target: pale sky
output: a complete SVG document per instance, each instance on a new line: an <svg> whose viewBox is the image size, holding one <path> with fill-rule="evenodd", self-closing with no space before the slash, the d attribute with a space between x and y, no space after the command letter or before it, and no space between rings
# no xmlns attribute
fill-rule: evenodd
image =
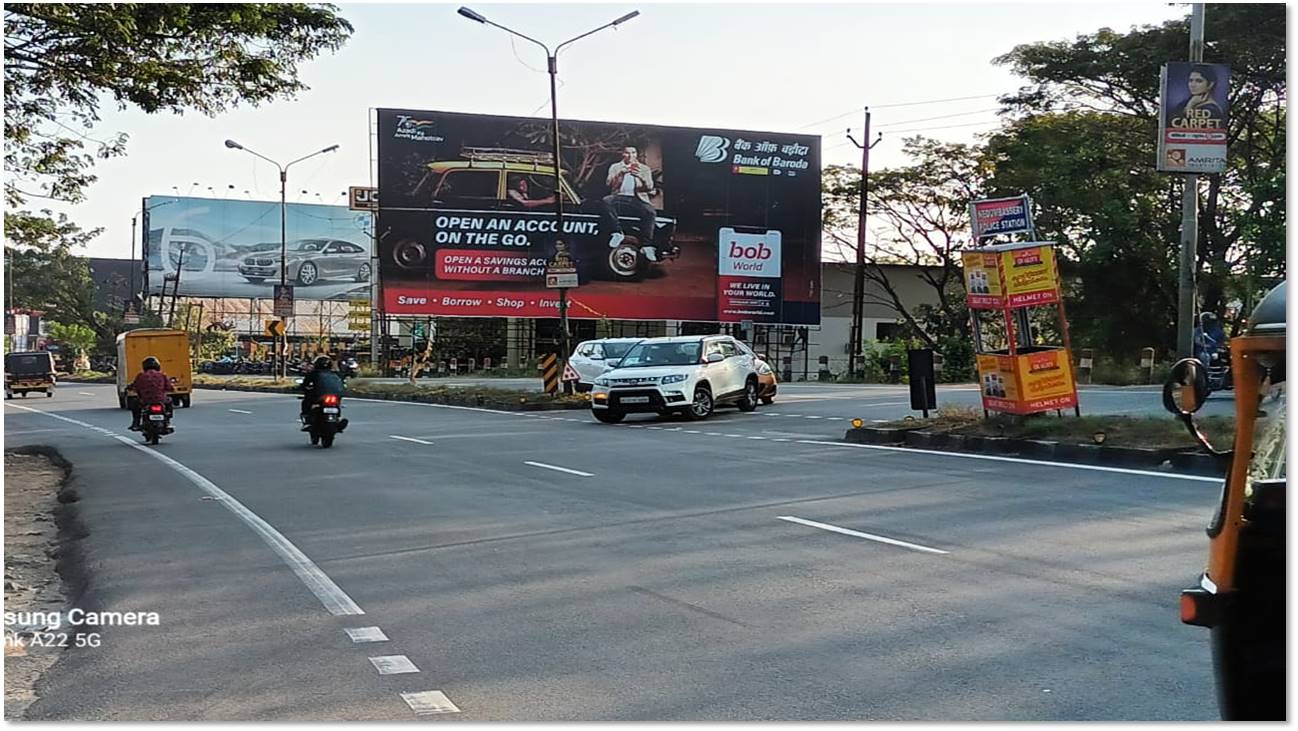
<svg viewBox="0 0 1298 731"><path fill-rule="evenodd" d="M641 15L615 30L606 30L568 46L559 57L559 114L565 118L822 134L825 164L859 162L861 153L843 137L850 125L859 137L862 106L870 105L875 129L886 134L872 154L871 169L905 163L900 138L918 132L948 141L968 141L995 126L995 95L1015 90L1022 81L990 61L1021 43L1067 39L1105 27L1124 31L1135 25L1156 24L1188 13L1188 6L1156 2L1109 4L839 4L835 5L501 4L474 2L468 5L493 21L554 45L639 8ZM97 163L98 180L85 204L49 207L68 212L83 228L105 228L87 250L91 256L127 257L130 252L130 218L149 194L278 199L277 173L273 165L222 145L228 137L282 163L336 143L341 149L291 168L288 201L345 204L346 186L370 184L369 107L391 107L545 117L550 113L545 58L540 49L501 31L458 16L456 4L340 4L356 31L341 51L303 64L300 76L311 89L294 100L235 110L215 118L105 110L97 133L128 132L128 156ZM961 97L981 97L944 103L908 104Z"/></svg>

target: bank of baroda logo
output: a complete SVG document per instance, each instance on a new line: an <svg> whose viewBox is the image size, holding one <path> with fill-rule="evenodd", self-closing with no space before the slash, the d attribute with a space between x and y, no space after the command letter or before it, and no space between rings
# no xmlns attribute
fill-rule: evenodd
<svg viewBox="0 0 1298 731"><path fill-rule="evenodd" d="M727 160L730 142L728 138L712 135L701 135L696 151L696 156L702 163L719 163Z"/></svg>

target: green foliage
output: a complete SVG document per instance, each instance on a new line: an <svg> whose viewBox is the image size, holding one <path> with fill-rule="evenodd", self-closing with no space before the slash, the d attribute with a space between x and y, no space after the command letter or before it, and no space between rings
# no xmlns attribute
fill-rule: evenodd
<svg viewBox="0 0 1298 731"><path fill-rule="evenodd" d="M1017 119L990 139L986 154L993 173L988 193L1028 193L1033 196L1041 238L1059 241L1067 258L1060 267L1070 282L1068 306L1077 342L1117 352L1149 345L1166 349L1175 344L1176 276L1182 177L1154 172L1159 66L1170 59L1184 58L1189 25L1185 19L1120 33L1106 29L1068 41L1025 44L996 60L1028 79L1030 84L1002 100ZM1245 278L1251 291L1285 275L1285 6L1257 4L1208 5L1205 62L1228 62L1232 66L1229 171L1209 177L1200 192L1199 286L1204 310L1222 312L1225 294Z"/></svg>
<svg viewBox="0 0 1298 731"><path fill-rule="evenodd" d="M50 211L44 211L42 216L23 212L5 214L4 223L6 264L9 268L6 284L12 282L13 291L9 293L15 307L44 311L51 320L93 326L93 282L87 262L74 252L99 231L84 232L61 213L55 219Z"/></svg>
<svg viewBox="0 0 1298 731"><path fill-rule="evenodd" d="M74 323L66 324L52 321L47 329L54 341L67 347L76 354L89 353L95 346L97 337L94 330L83 325Z"/></svg>
<svg viewBox="0 0 1298 731"><path fill-rule="evenodd" d="M5 201L15 208L31 195L76 202L84 199L84 189L94 181L93 160L125 154L125 135L95 141L87 134L99 120L99 105L111 99L119 108L136 107L148 113L197 111L210 116L244 103L254 104L292 96L307 87L298 79L298 65L326 51L339 49L353 29L330 5L288 3L192 4L179 3L115 4L13 3L5 4Z"/></svg>

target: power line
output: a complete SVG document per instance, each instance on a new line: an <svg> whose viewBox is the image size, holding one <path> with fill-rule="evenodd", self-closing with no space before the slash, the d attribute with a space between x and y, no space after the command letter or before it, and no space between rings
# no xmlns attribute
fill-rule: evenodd
<svg viewBox="0 0 1298 731"><path fill-rule="evenodd" d="M899 126L909 124L944 119L948 119L1000 111L1000 107L967 112L907 120L876 125L879 128L883 128Z"/></svg>
<svg viewBox="0 0 1298 731"><path fill-rule="evenodd" d="M934 104L958 101L993 98L1000 96L999 94L980 95L910 102L875 105L870 106L872 110L876 109L893 108ZM797 128L795 131L811 128L852 115L864 113L864 105L847 112Z"/></svg>
<svg viewBox="0 0 1298 731"><path fill-rule="evenodd" d="M911 128L888 130L891 134L910 132L930 131L983 125L998 124L1002 120L988 120L986 121L958 124L915 128ZM855 144L848 140L843 140L838 143L822 148L822 153L838 149L850 144Z"/></svg>

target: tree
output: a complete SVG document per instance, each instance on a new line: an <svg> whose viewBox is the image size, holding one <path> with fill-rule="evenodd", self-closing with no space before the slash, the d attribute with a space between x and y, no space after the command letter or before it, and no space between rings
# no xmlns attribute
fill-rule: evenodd
<svg viewBox="0 0 1298 731"><path fill-rule="evenodd" d="M288 98L307 87L298 79L298 64L328 50L339 49L353 29L329 4L105 4L13 3L5 4L5 198L10 207L20 205L31 196L79 202L94 179L93 160L124 154L126 139L121 133L99 141L88 135L98 121L101 101L111 98L121 109L132 105L150 113L197 111L211 116L243 103L256 104L278 98Z"/></svg>
<svg viewBox="0 0 1298 731"><path fill-rule="evenodd" d="M42 216L25 212L6 213L4 217L5 253L13 288L11 298L15 307L43 311L52 321L93 326L93 282L87 261L75 255L74 251L99 232L84 231L61 213L56 219L50 211L44 211Z"/></svg>
<svg viewBox="0 0 1298 731"><path fill-rule="evenodd" d="M1132 287L1150 295L1130 302L1111 300L1108 323L1152 321L1165 346L1172 345L1174 331L1162 325L1175 319L1175 307L1151 312L1168 304L1162 250L1175 251L1179 228L1179 176L1152 174L1156 142L1159 67L1166 61L1184 59L1188 48L1188 20L1178 20L1119 33L1107 28L1072 40L1021 45L996 61L1028 79L1029 85L1001 99L1011 119L1073 112L1082 116L1058 118L1057 134L1070 124L1089 133L1103 133L1117 148L1092 145L1087 137L1073 136L1074 151L1055 135L1048 151L1039 148L1029 154L1051 166L1041 177L1055 179L1059 198L1044 189L1030 189L1039 205L1059 211L1058 224L1072 224L1071 229L1041 227L1064 239L1097 218L1115 224L1111 231L1095 230L1077 254L1098 263L1107 256L1122 262L1101 271L1131 277L1121 266L1148 270ZM1232 65L1228 172L1210 178L1200 194L1199 282L1203 309L1220 312L1227 290L1240 287L1240 279L1257 281L1284 276L1286 67L1285 6L1258 4L1210 4L1206 9L1205 61ZM1006 184L1032 167L1020 156L1045 139L1039 122L1034 130L1017 125L999 145L996 178ZM1094 195L1093 183L1104 177L1110 184L1125 174L1140 180L1124 186L1126 194ZM1117 207L1139 208L1138 216L1124 220ZM1152 241L1160 246L1160 253L1150 259ZM1073 174L1069 180L1059 180L1056 171Z"/></svg>
<svg viewBox="0 0 1298 731"><path fill-rule="evenodd" d="M985 176L980 151L972 145L944 143L921 137L906 138L903 148L913 162L906 166L870 173L867 223L871 229L865 252L867 286L864 300L890 308L907 327L907 334L922 341L926 346L944 350L954 347L954 341L969 339L967 310L965 306L960 252L970 245L968 203L977 196ZM856 258L860 169L850 166L829 166L822 177L825 240L836 254L852 262ZM885 264L911 265L919 278L931 288L935 304L908 308Z"/></svg>
<svg viewBox="0 0 1298 731"><path fill-rule="evenodd" d="M58 322L52 322L49 326L49 332L52 339L56 342L69 347L76 355L83 355L95 348L97 337L94 330L81 324L66 324Z"/></svg>

